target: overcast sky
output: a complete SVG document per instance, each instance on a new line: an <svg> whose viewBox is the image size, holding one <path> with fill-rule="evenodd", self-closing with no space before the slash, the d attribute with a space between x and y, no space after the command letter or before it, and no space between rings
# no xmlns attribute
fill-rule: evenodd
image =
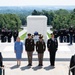
<svg viewBox="0 0 75 75"><path fill-rule="evenodd" d="M26 6L29 5L27 6L32 5L75 5L75 0L0 0L0 6Z"/></svg>

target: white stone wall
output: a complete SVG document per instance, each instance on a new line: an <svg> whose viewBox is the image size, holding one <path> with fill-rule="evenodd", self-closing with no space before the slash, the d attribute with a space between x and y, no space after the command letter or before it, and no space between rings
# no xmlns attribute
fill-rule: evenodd
<svg viewBox="0 0 75 75"><path fill-rule="evenodd" d="M36 31L44 36L45 41L47 37L46 38L47 34L47 17L45 16L28 16L27 19L27 33L35 34L33 33Z"/></svg>

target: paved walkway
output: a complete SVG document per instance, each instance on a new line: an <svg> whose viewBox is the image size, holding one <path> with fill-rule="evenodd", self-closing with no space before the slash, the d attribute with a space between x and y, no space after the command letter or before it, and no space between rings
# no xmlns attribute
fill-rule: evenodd
<svg viewBox="0 0 75 75"><path fill-rule="evenodd" d="M19 32L19 37L23 35L23 34L27 32L27 27L23 27L23 30Z"/></svg>
<svg viewBox="0 0 75 75"><path fill-rule="evenodd" d="M27 67L27 62L28 64L27 59L27 55L25 51L25 49L24 49L22 57L22 65L19 67L16 66L16 62L14 50L14 43L13 42L11 43L0 43L0 50L2 53L4 59L2 60L4 60L4 64L6 68L5 67L6 72L5 70L6 75L17 75L18 72L18 75L23 75L27 74L30 75L34 74L38 75L41 74L46 75L44 74L49 75L68 75L68 71L69 63L71 57L75 52L74 48L75 50L75 44L74 44L70 46L66 43L59 43L58 52L57 50L56 59L55 68L49 66L50 62L49 64L49 55L47 49L46 50L44 56L44 63L43 61L44 65L42 68L37 66L38 64L37 54L35 51L33 54L33 65L30 69L30 67Z"/></svg>

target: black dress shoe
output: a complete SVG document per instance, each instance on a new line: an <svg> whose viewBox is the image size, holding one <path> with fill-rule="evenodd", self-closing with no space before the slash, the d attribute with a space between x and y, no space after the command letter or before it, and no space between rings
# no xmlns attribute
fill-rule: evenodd
<svg viewBox="0 0 75 75"><path fill-rule="evenodd" d="M54 67L56 65L49 65Z"/></svg>
<svg viewBox="0 0 75 75"><path fill-rule="evenodd" d="M37 65L40 66L44 66L41 64Z"/></svg>
<svg viewBox="0 0 75 75"><path fill-rule="evenodd" d="M27 66L32 66L32 64L28 64Z"/></svg>

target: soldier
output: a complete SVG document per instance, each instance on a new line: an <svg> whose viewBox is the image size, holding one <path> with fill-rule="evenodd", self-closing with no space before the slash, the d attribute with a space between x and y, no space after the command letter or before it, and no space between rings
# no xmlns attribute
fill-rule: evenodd
<svg viewBox="0 0 75 75"><path fill-rule="evenodd" d="M0 51L0 67L4 67L3 66L3 64L2 55ZM0 68L0 75L2 75L2 69Z"/></svg>
<svg viewBox="0 0 75 75"><path fill-rule="evenodd" d="M0 40L1 38L1 27L0 29Z"/></svg>
<svg viewBox="0 0 75 75"><path fill-rule="evenodd" d="M58 31L56 30L53 31L54 37L55 38L59 37L58 36Z"/></svg>
<svg viewBox="0 0 75 75"><path fill-rule="evenodd" d="M66 34L66 29L64 27L63 32L63 38L64 42L68 41L65 39L67 39Z"/></svg>
<svg viewBox="0 0 75 75"><path fill-rule="evenodd" d="M18 36L18 30L14 30L13 35L14 39L14 43L15 42Z"/></svg>
<svg viewBox="0 0 75 75"><path fill-rule="evenodd" d="M7 40L7 33L8 35L7 31L8 31L6 27L5 30L5 38L4 38L6 43Z"/></svg>
<svg viewBox="0 0 75 75"><path fill-rule="evenodd" d="M12 33L11 29L8 29L7 33L8 41L9 42L11 42Z"/></svg>
<svg viewBox="0 0 75 75"><path fill-rule="evenodd" d="M39 65L37 66L43 66L43 58L44 52L46 48L46 46L44 40L42 38L44 37L40 36L39 39L40 40L36 42L36 50L38 54Z"/></svg>
<svg viewBox="0 0 75 75"><path fill-rule="evenodd" d="M27 53L28 59L28 66L32 66L32 57L34 49L34 40L32 38L30 33L29 32L28 37L25 41L25 49Z"/></svg>
<svg viewBox="0 0 75 75"><path fill-rule="evenodd" d="M67 28L66 33L67 43L69 43L69 30Z"/></svg>
<svg viewBox="0 0 75 75"><path fill-rule="evenodd" d="M1 33L1 42L5 42L5 30L6 29L2 28Z"/></svg>
<svg viewBox="0 0 75 75"><path fill-rule="evenodd" d="M60 29L59 33L60 39L61 44L63 41L63 36L64 34L63 29Z"/></svg>
<svg viewBox="0 0 75 75"><path fill-rule="evenodd" d="M72 44L73 40L72 42L73 38L73 28L72 25L69 29L70 39L70 44Z"/></svg>
<svg viewBox="0 0 75 75"><path fill-rule="evenodd" d="M52 38L48 39L47 43L47 47L49 52L50 58L50 62L51 66L55 66L55 57L58 46L58 42L57 39L54 38L54 34L51 34L51 37Z"/></svg>
<svg viewBox="0 0 75 75"><path fill-rule="evenodd" d="M74 67L72 70L71 68L72 75L75 75L75 55L74 54L71 58L70 63L70 68Z"/></svg>
<svg viewBox="0 0 75 75"><path fill-rule="evenodd" d="M75 29L74 27L73 37L73 41L75 44Z"/></svg>

